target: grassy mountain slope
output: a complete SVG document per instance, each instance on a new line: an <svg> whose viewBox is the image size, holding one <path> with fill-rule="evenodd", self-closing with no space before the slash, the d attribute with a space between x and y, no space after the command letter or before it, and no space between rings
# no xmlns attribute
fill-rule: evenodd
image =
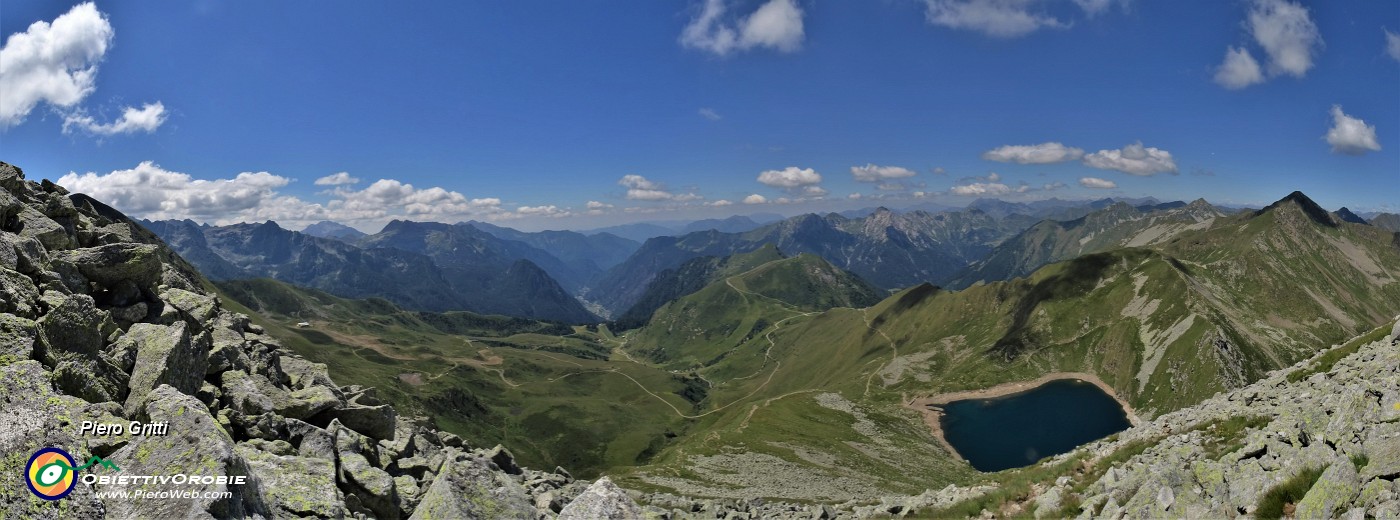
<svg viewBox="0 0 1400 520"><path fill-rule="evenodd" d="M838 307L863 307L879 301L880 292L859 278L834 266L815 255L804 254L795 257L775 259L736 274L719 273L715 281L699 291L664 305L655 312L647 325L629 336L629 350L670 368L695 368L712 366L732 353L740 346L758 337L786 319ZM757 252L733 257L728 267L751 265L753 260L770 257L777 252L771 245Z"/></svg>
<svg viewBox="0 0 1400 520"><path fill-rule="evenodd" d="M266 279L219 282L220 295L229 307L248 314L287 346L311 360L327 364L339 382L374 387L403 414L431 414L443 429L458 434L475 446L503 443L525 464L540 467L563 466L578 475L595 475L611 467L642 464L686 426L680 414L694 407L684 396L687 379L628 360L608 361L614 344L609 333L503 316L486 316L463 312L437 313L405 311L384 300L351 300ZM312 325L304 328L294 325L304 320Z"/></svg>
<svg viewBox="0 0 1400 520"><path fill-rule="evenodd" d="M657 275L637 302L613 322L617 330L630 330L644 325L652 316L655 311L667 303L698 291L724 277L738 274L768 262L785 258L774 245L768 244L752 252L721 257L707 256L689 260L674 269L667 269Z"/></svg>
<svg viewBox="0 0 1400 520"><path fill-rule="evenodd" d="M638 487L722 495L788 493L756 476L758 470L795 479L806 473L822 476L798 494L840 493L850 489L919 489L967 479L972 473L933 442L917 414L900 406L913 396L989 387L1007 381L1026 381L1054 372L1088 372L1109 384L1145 418L1197 403L1219 391L1238 387L1312 354L1316 349L1366 331L1400 312L1400 238L1379 228L1340 221L1297 193L1264 210L1215 219L1208 229L1187 230L1156 246L1097 253L1040 268L1028 277L951 292L925 285L907 289L866 310L840 309L809 315L789 310L787 320L735 346L731 354L699 372L711 383L711 406L736 403L707 415L682 439L649 467L636 470L627 482ZM696 340L673 333L664 343L680 358ZM631 337L636 342L658 322Z"/></svg>

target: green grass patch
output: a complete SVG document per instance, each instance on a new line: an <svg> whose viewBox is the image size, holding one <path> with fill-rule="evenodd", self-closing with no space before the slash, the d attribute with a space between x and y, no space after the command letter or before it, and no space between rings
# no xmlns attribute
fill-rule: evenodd
<svg viewBox="0 0 1400 520"><path fill-rule="evenodd" d="M1269 423L1268 417L1258 416L1238 416L1223 420L1217 419L1201 424L1192 429L1204 432L1207 438L1203 442L1202 449L1205 459L1216 460L1225 455L1236 451L1244 447L1244 431L1251 429L1260 429Z"/></svg>
<svg viewBox="0 0 1400 520"><path fill-rule="evenodd" d="M1290 507L1300 501L1310 489L1323 472L1323 468L1308 468L1268 490L1259 500L1254 517L1261 520L1282 518L1286 512L1291 513Z"/></svg>
<svg viewBox="0 0 1400 520"><path fill-rule="evenodd" d="M1299 382L1315 374L1327 372L1331 370L1335 364L1346 357L1358 352L1361 346L1384 339L1388 335L1391 324L1385 324L1355 338L1343 345L1327 352L1309 365L1289 373L1286 377L1289 382Z"/></svg>

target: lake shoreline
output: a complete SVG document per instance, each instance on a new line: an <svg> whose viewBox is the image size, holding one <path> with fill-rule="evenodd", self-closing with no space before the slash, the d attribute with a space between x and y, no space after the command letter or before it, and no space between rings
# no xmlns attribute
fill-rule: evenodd
<svg viewBox="0 0 1400 520"><path fill-rule="evenodd" d="M967 462L962 456L946 439L941 426L942 406L952 402L973 399L988 399L1008 396L1032 390L1050 382L1064 380L1077 380L1093 384L1117 402L1124 412L1131 426L1139 426L1142 422L1128 402L1117 394L1116 390L1093 374L1077 372L1054 372L1029 381L1010 382L983 389L950 392L904 400L903 406L920 413L931 432L945 450L958 460Z"/></svg>

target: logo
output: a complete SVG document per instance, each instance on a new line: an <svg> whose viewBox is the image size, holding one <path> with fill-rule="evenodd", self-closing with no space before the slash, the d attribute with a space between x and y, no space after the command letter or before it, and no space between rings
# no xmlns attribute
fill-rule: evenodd
<svg viewBox="0 0 1400 520"><path fill-rule="evenodd" d="M98 456L94 456L83 466L75 466L76 462L70 454L62 449L54 447L41 448L32 455L26 468L26 483L31 492L42 499L51 501L61 499L71 493L75 485L77 472L99 464L111 470L121 471L116 465Z"/></svg>
<svg viewBox="0 0 1400 520"><path fill-rule="evenodd" d="M73 490L75 483L74 467L75 462L71 455L59 448L50 447L38 450L31 457L26 469L26 482L30 491L40 498L51 501L60 499L66 496Z"/></svg>

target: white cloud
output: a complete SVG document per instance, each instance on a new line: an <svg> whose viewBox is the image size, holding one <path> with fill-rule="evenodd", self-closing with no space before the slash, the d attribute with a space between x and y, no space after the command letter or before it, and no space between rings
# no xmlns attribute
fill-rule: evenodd
<svg viewBox="0 0 1400 520"><path fill-rule="evenodd" d="M1386 50L1389 56L1395 60L1400 61L1400 35L1391 32L1387 29L1383 29L1386 41Z"/></svg>
<svg viewBox="0 0 1400 520"><path fill-rule="evenodd" d="M1079 179L1079 184L1087 188L1100 189L1113 189L1117 187L1116 183L1112 181L1094 177L1084 177Z"/></svg>
<svg viewBox="0 0 1400 520"><path fill-rule="evenodd" d="M864 166L854 166L850 169L854 179L859 182L880 182L892 179L897 179L913 177L915 172L905 168L896 166L879 166L872 164L868 164Z"/></svg>
<svg viewBox="0 0 1400 520"><path fill-rule="evenodd" d="M819 186L813 185L804 187L800 192L803 197L820 198L830 193L829 191Z"/></svg>
<svg viewBox="0 0 1400 520"><path fill-rule="evenodd" d="M336 186L359 183L360 179L356 178L343 171L331 175L319 178L314 181L314 185L329 186Z"/></svg>
<svg viewBox="0 0 1400 520"><path fill-rule="evenodd" d="M195 179L189 174L167 170L149 160L131 169L115 171L105 174L71 172L58 180L59 184L75 192L86 193L135 217L154 219L191 219L218 225L271 220L295 226L328 219L351 224L381 224L392 218L446 222L474 219L498 219L563 216L568 210L550 206L522 207L515 211L505 210L499 197L468 198L460 193L439 187L420 189L393 179L381 179L358 191L339 186L323 193L331 198L323 205L278 192L291 183L292 179L267 172L243 172L230 179Z"/></svg>
<svg viewBox="0 0 1400 520"><path fill-rule="evenodd" d="M751 194L743 199L742 202L745 204L763 204L767 202L767 198L759 194Z"/></svg>
<svg viewBox="0 0 1400 520"><path fill-rule="evenodd" d="M632 189L659 190L663 187L658 183L653 182L640 175L630 174L622 177L618 182L619 185Z"/></svg>
<svg viewBox="0 0 1400 520"><path fill-rule="evenodd" d="M705 203L706 206L719 207L729 206L734 203L728 200L721 199L714 201Z"/></svg>
<svg viewBox="0 0 1400 520"><path fill-rule="evenodd" d="M541 217L559 218L572 216L571 212L553 205L544 205L540 206L521 206L516 209L516 214L521 217L528 217L532 216Z"/></svg>
<svg viewBox="0 0 1400 520"><path fill-rule="evenodd" d="M852 193L850 193L847 197L848 199L857 200L861 199L864 196L860 193L856 192Z"/></svg>
<svg viewBox="0 0 1400 520"><path fill-rule="evenodd" d="M789 190L794 190L820 183L822 179L821 175L810 168L801 169L796 167L788 167L782 170L768 170L760 173L757 178L758 182L771 187Z"/></svg>
<svg viewBox="0 0 1400 520"><path fill-rule="evenodd" d="M1323 44L1317 27L1311 19L1307 8L1300 4L1281 0L1255 0L1248 15L1247 26L1258 44L1263 48L1268 58L1270 75L1286 74L1301 78L1313 65L1314 55Z"/></svg>
<svg viewBox="0 0 1400 520"><path fill-rule="evenodd" d="M976 31L995 37L1010 38L1022 36L1043 28L1067 28L1067 24L1053 17L1042 14L1032 13L1030 9L1035 0L926 0L926 18L929 23L954 29L964 29Z"/></svg>
<svg viewBox="0 0 1400 520"><path fill-rule="evenodd" d="M718 121L722 119L722 116L714 110L710 108L700 108L697 113L704 118L713 121Z"/></svg>
<svg viewBox="0 0 1400 520"><path fill-rule="evenodd" d="M1106 11L1114 2L1114 0L1072 0L1085 12L1086 16L1093 17Z"/></svg>
<svg viewBox="0 0 1400 520"><path fill-rule="evenodd" d="M0 50L0 130L19 124L41 101L62 108L74 107L93 91L99 62L112 42L114 32L106 17L90 2L75 6L52 22L36 21L23 32L10 35Z"/></svg>
<svg viewBox="0 0 1400 520"><path fill-rule="evenodd" d="M145 161L131 169L114 171L104 175L92 173L79 174L71 172L59 179L57 183L74 192L85 193L124 211L141 217L159 219L201 217L220 217L226 215L250 214L264 205L292 202L294 198L279 196L276 190L287 185L290 179L265 172L243 172L231 179L200 180L183 173L166 170L150 161Z"/></svg>
<svg viewBox="0 0 1400 520"><path fill-rule="evenodd" d="M1013 191L1010 187L1005 184L996 182L982 183L979 182L965 185L953 186L950 191L955 195L964 196L995 196L1008 194Z"/></svg>
<svg viewBox="0 0 1400 520"><path fill-rule="evenodd" d="M1352 117L1344 113L1339 105L1334 105L1331 109L1333 124L1325 136L1325 140L1332 148L1332 152L1350 155L1361 155L1368 152L1381 150L1374 125L1367 125L1363 120Z"/></svg>
<svg viewBox="0 0 1400 520"><path fill-rule="evenodd" d="M1229 89L1240 89L1264 81L1264 77L1260 66L1246 48L1242 47L1237 48L1232 46L1227 49L1224 60L1217 70L1214 79L1217 84Z"/></svg>
<svg viewBox="0 0 1400 520"><path fill-rule="evenodd" d="M142 108L124 107L122 116L116 121L109 123L97 123L95 119L81 110L75 110L65 116L63 130L65 134L70 133L74 127L92 134L107 136L143 132L150 133L154 131L165 122L167 114L163 103L157 102L145 104Z"/></svg>
<svg viewBox="0 0 1400 520"><path fill-rule="evenodd" d="M1178 170L1170 152L1152 147L1144 147L1140 141L1126 146L1119 150L1101 150L1083 157L1084 164L1094 168L1109 170L1114 170L1133 175L1142 176L1149 176L1161 173L1174 173Z"/></svg>
<svg viewBox="0 0 1400 520"><path fill-rule="evenodd" d="M662 184L651 181L640 175L630 174L622 177L618 182L618 184L627 188L626 199L633 200L652 201L669 200L675 197L673 194L666 190Z"/></svg>
<svg viewBox="0 0 1400 520"><path fill-rule="evenodd" d="M675 196L673 200L680 202L685 202L698 200L702 200L704 197L696 193L684 193Z"/></svg>
<svg viewBox="0 0 1400 520"><path fill-rule="evenodd" d="M626 193L626 198L630 200L652 201L669 200L673 198L672 194L666 191L645 189L629 189Z"/></svg>
<svg viewBox="0 0 1400 520"><path fill-rule="evenodd" d="M614 207L613 205L597 201L588 201L586 204L587 209L594 210L609 209Z"/></svg>
<svg viewBox="0 0 1400 520"><path fill-rule="evenodd" d="M679 40L681 46L708 51L723 57L731 52L760 48L768 48L783 52L793 52L800 49L804 36L803 13L793 0L770 0L742 20L728 20L725 15L727 10L724 0L706 0L697 15L683 30Z"/></svg>
<svg viewBox="0 0 1400 520"><path fill-rule="evenodd" d="M1047 142L1033 145L1005 145L985 152L980 156L985 160L1004 162L1012 162L1020 164L1049 164L1065 162L1079 159L1085 154L1082 149L1066 146L1058 142Z"/></svg>

